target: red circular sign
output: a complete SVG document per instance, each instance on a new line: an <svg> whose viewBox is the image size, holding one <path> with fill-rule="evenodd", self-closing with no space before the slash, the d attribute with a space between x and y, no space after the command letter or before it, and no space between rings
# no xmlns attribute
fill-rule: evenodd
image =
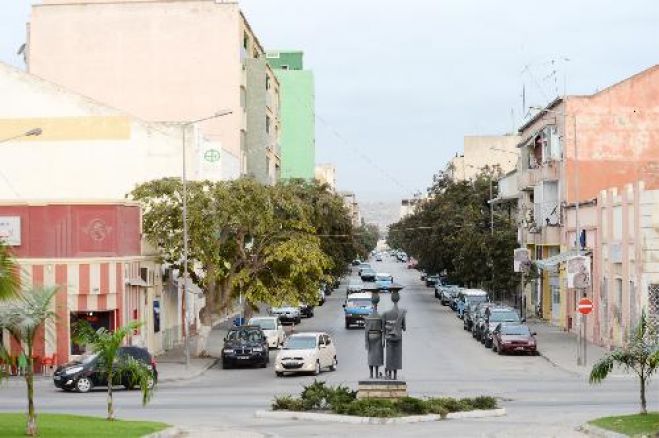
<svg viewBox="0 0 659 438"><path fill-rule="evenodd" d="M585 315L590 314L593 308L593 304L591 300L587 298L583 298L579 300L577 308L580 313Z"/></svg>

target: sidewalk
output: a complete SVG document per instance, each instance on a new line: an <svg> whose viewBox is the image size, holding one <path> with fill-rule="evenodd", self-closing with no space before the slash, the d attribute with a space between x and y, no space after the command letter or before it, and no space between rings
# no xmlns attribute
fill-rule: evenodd
<svg viewBox="0 0 659 438"><path fill-rule="evenodd" d="M189 366L185 366L185 345L181 344L156 357L160 383L172 382L190 379L203 375L208 369L212 367L219 361L224 338L229 327L230 321L233 317L232 314L218 320L214 325L207 342L207 350L208 356L199 358L191 356ZM190 339L190 345L196 345L194 337Z"/></svg>
<svg viewBox="0 0 659 438"><path fill-rule="evenodd" d="M593 365L599 360L606 355L609 351L588 341L587 346L587 362L586 366L577 366L577 338L575 334L564 331L559 327L554 326L546 322L535 319L530 319L527 323L531 331L537 333L536 337L540 354L551 363L555 366L574 374L586 377L588 376ZM622 369L615 368L611 375L614 376L631 376Z"/></svg>

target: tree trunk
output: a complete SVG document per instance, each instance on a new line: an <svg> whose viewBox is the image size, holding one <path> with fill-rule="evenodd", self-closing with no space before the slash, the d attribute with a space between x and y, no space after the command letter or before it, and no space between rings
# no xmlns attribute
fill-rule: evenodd
<svg viewBox="0 0 659 438"><path fill-rule="evenodd" d="M34 389L33 380L34 376L33 369L33 362L31 345L28 345L28 349L27 368L25 377L27 386L28 406L28 413L26 434L30 436L37 436L38 432L34 404Z"/></svg>
<svg viewBox="0 0 659 438"><path fill-rule="evenodd" d="M251 302L246 299L245 300L243 307L243 311L244 319L248 320L253 316L255 307Z"/></svg>
<svg viewBox="0 0 659 438"><path fill-rule="evenodd" d="M641 410L641 414L645 415L647 412L646 391L646 380L645 376L641 376L640 379L640 392Z"/></svg>
<svg viewBox="0 0 659 438"><path fill-rule="evenodd" d="M113 377L114 377L112 367L108 371L108 381L107 404L107 420L114 420L113 399Z"/></svg>

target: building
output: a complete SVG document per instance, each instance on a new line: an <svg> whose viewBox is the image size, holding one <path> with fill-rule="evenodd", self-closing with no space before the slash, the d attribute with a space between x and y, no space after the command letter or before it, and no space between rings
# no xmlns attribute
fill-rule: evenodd
<svg viewBox="0 0 659 438"><path fill-rule="evenodd" d="M181 337L181 316L178 289L163 288L162 272L156 255L143 248L141 238L141 214L139 204L131 202L86 203L70 202L42 202L17 201L0 203L0 228L7 237L6 242L12 249L23 272L22 282L24 287L37 286L59 286L54 302L56 318L38 333L34 355L43 358L57 353L57 363L66 363L71 356L81 351L71 343L71 325L79 320L86 320L96 329L104 327L110 330L132 321L143 321L143 326L129 337L128 344L147 347L153 353L161 352ZM19 351L8 336L3 336L6 347L15 354Z"/></svg>
<svg viewBox="0 0 659 438"><path fill-rule="evenodd" d="M336 192L336 167L332 164L329 163L325 164L319 164L315 166L315 179L321 184L327 185L332 193Z"/></svg>
<svg viewBox="0 0 659 438"><path fill-rule="evenodd" d="M477 175L484 169L489 168L498 168L503 173L507 173L515 168L517 160L517 152L516 147L519 141L519 137L515 135L504 135L502 136L464 136L463 154L455 157L448 162L446 169L447 174L455 181L462 181L474 178Z"/></svg>
<svg viewBox="0 0 659 438"><path fill-rule="evenodd" d="M525 289L528 310L538 310L541 316L568 330L577 329L576 290L566 288L565 262L575 254L591 255L593 286L585 292L587 296L596 298L601 293L602 304L612 299L611 288L619 286L618 279L622 281L622 294L631 289L628 280L640 289L634 303L652 302L639 298L649 292L650 283L642 284L639 272L630 279L624 276L618 258L605 241L614 243L616 250L622 243L618 229L612 234L611 219L602 212L621 211L607 204L611 194L602 197L601 191L642 180L651 188L657 185L656 169L659 158L659 118L656 111L659 106L659 66L655 66L592 95L557 98L521 127L520 157L516 174L519 188L519 238L521 245L529 249L542 272L534 288ZM611 324L613 307L604 308L589 335L593 341L608 345L620 345L624 331L630 327L632 319L625 324L624 317L633 313L625 309L617 306L618 325ZM631 217L639 216L639 208L628 210ZM645 233L638 227L635 232Z"/></svg>
<svg viewBox="0 0 659 438"><path fill-rule="evenodd" d="M283 179L298 178L309 180L314 179L315 151L315 96L313 71L303 69L303 51L269 51L266 56L268 62L275 72L280 84L281 120L282 124L281 141L281 174Z"/></svg>
<svg viewBox="0 0 659 438"><path fill-rule="evenodd" d="M40 4L33 6L29 26L27 65L29 72L93 99L148 121L168 121L185 122L204 119L197 124L202 135L221 146L221 156L237 163L238 175L250 175L264 183L271 183L277 180L280 170L280 151L279 82L266 60L263 48L236 2L218 2L214 0L176 0L170 1L144 0L45 0ZM219 117L211 117L226 110L232 113Z"/></svg>
<svg viewBox="0 0 659 438"><path fill-rule="evenodd" d="M428 201L429 198L426 196L424 197L417 197L402 199L400 209L400 214L399 218L402 219L413 214L417 212L419 208L423 203Z"/></svg>
<svg viewBox="0 0 659 438"><path fill-rule="evenodd" d="M362 220L359 205L356 199L356 195L352 192L341 192L340 194L343 198L345 206L351 218L353 227L358 227L362 225Z"/></svg>

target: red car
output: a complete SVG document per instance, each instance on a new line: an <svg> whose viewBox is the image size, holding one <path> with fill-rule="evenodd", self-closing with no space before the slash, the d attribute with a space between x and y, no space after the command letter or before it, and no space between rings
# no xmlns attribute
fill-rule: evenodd
<svg viewBox="0 0 659 438"><path fill-rule="evenodd" d="M491 349L501 355L507 353L527 352L536 355L537 353L537 343L535 337L536 333L530 331L527 325L521 324L499 324L493 332L492 335L493 344Z"/></svg>

